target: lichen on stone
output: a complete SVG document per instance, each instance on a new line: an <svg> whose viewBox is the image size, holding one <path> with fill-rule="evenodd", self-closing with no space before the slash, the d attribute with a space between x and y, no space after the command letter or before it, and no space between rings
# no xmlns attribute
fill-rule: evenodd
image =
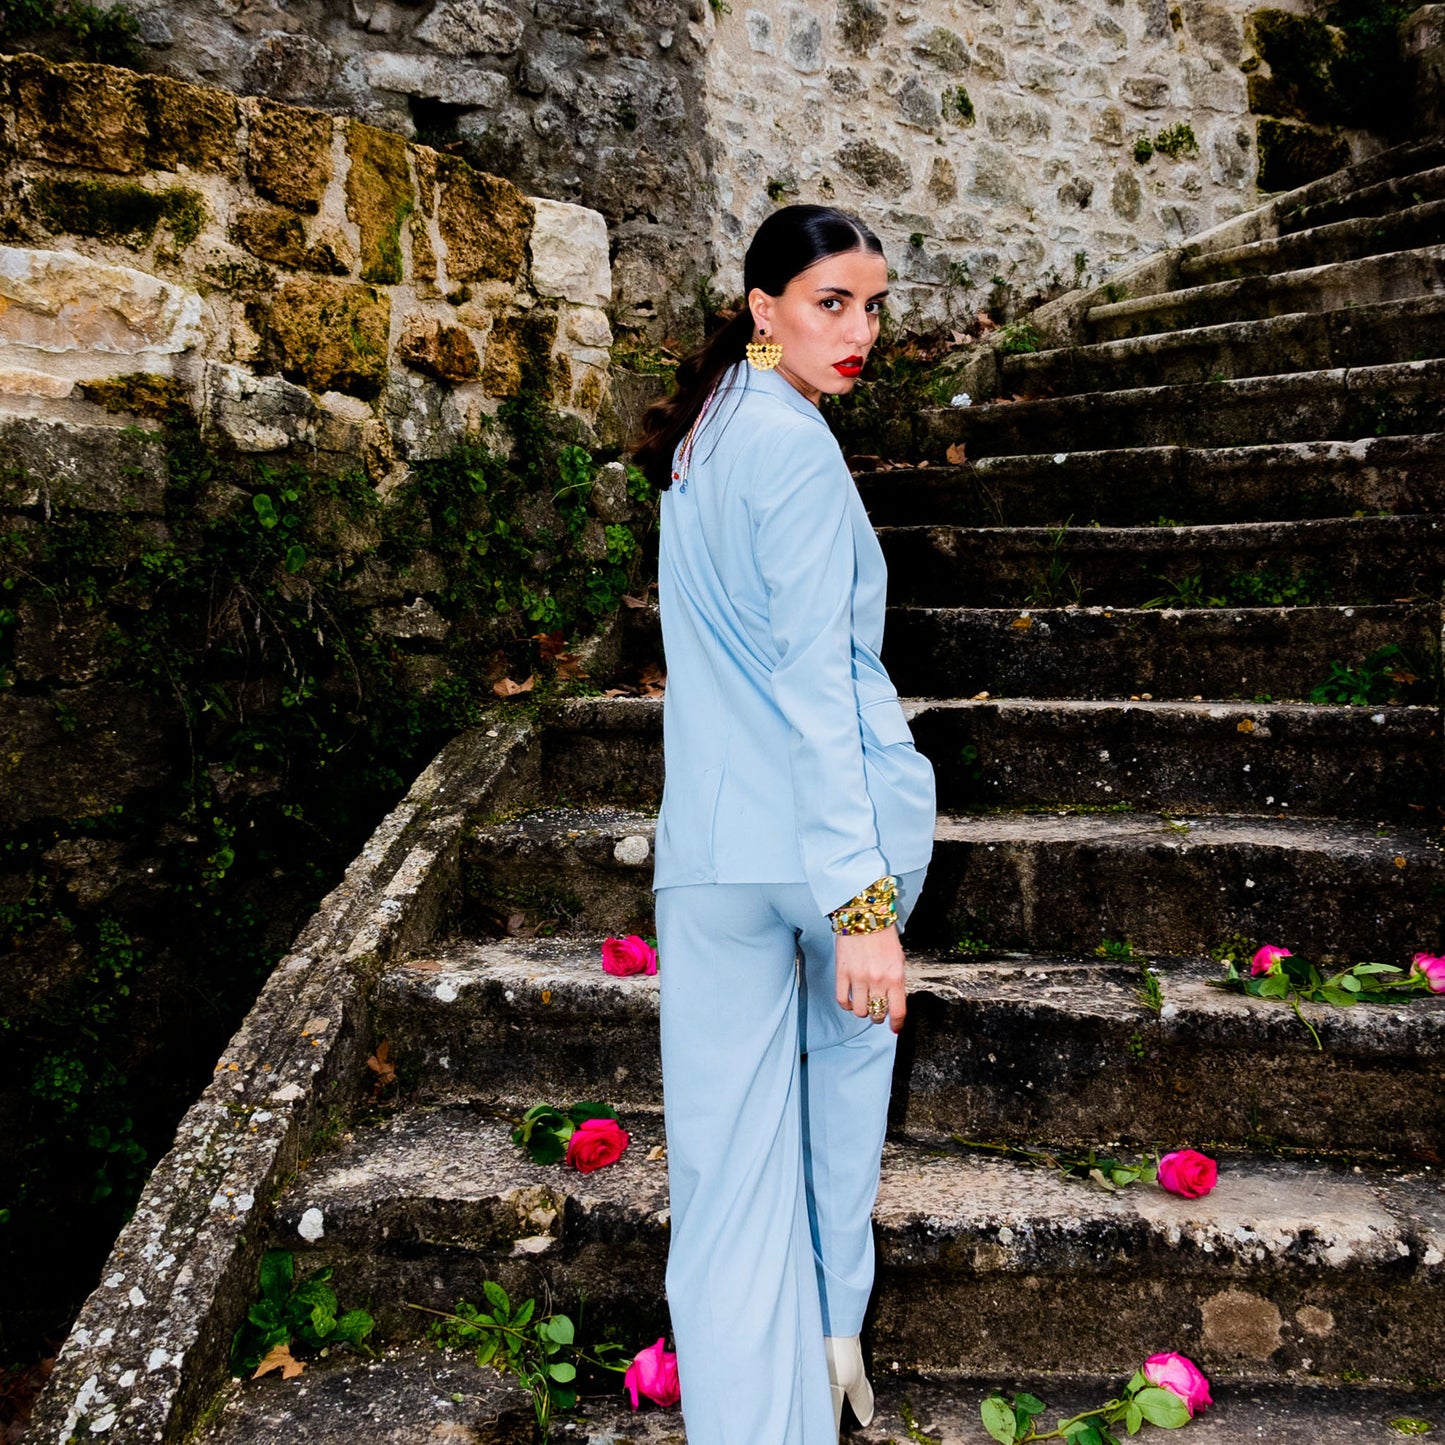
<svg viewBox="0 0 1445 1445"><path fill-rule="evenodd" d="M350 162L346 183L346 213L361 231L361 279L380 284L397 284L404 278L400 240L402 226L416 206L408 170L406 142L400 137L354 121L347 125L347 146Z"/></svg>
<svg viewBox="0 0 1445 1445"><path fill-rule="evenodd" d="M204 87L167 76L148 75L138 79L135 98L147 122L146 161L155 168L172 171L183 165L190 169L232 175L239 171L237 136L239 124L237 103L232 96L210 87Z"/></svg>
<svg viewBox="0 0 1445 1445"><path fill-rule="evenodd" d="M143 372L135 372L116 377L80 383L79 389L86 398L112 413L129 413L155 419L166 419L189 410L189 391L185 384L176 378Z"/></svg>
<svg viewBox="0 0 1445 1445"><path fill-rule="evenodd" d="M370 400L380 393L387 375L390 300L387 295L365 285L305 276L288 279L279 286L264 319L265 334L276 355L279 370L287 379L306 386L318 394L332 389Z"/></svg>
<svg viewBox="0 0 1445 1445"><path fill-rule="evenodd" d="M332 275L345 275L349 269L329 245L311 243L301 218L293 212L269 207L245 208L238 213L230 231L232 240L260 259L292 270L310 270Z"/></svg>
<svg viewBox="0 0 1445 1445"><path fill-rule="evenodd" d="M283 206L309 213L316 213L331 177L332 165L331 148L333 125L330 115L261 99L248 101L250 122L246 150L246 171L258 194Z"/></svg>
<svg viewBox="0 0 1445 1445"><path fill-rule="evenodd" d="M523 275L527 264L527 246L534 222L534 206L511 182L477 171L460 158L440 154L436 159L441 187L438 215L440 234L447 249L447 273L450 281L495 280L515 282Z"/></svg>

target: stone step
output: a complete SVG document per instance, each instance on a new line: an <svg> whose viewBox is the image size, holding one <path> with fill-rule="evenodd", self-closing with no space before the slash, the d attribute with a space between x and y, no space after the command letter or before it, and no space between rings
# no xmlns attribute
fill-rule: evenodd
<svg viewBox="0 0 1445 1445"><path fill-rule="evenodd" d="M1069 347L1000 357L1000 392L1014 395L1060 395L1143 386L1180 385L1344 367L1369 366L1437 357L1445 350L1445 294L1323 312L1305 312L1139 336L1087 346Z"/></svg>
<svg viewBox="0 0 1445 1445"><path fill-rule="evenodd" d="M1445 245L1386 253L1263 276L1253 276L1128 298L1090 308L1087 319L1094 340L1105 340L1303 311L1336 309L1430 294L1445 289Z"/></svg>
<svg viewBox="0 0 1445 1445"><path fill-rule="evenodd" d="M531 1405L519 1386L487 1367L478 1367L468 1350L451 1351L410 1343L384 1348L374 1360L343 1352L311 1363L303 1382L283 1381L274 1374L254 1383L231 1382L213 1405L214 1422L195 1438L202 1445L352 1445L360 1435L370 1445L414 1445L417 1441L466 1442L470 1445L533 1445ZM1388 1422L1404 1418L1439 1422L1445 1415L1445 1400L1439 1393L1287 1383L1239 1383L1212 1381L1212 1404L1190 1423L1190 1440L1201 1445L1308 1445L1347 1440L1359 1445L1398 1445L1402 1435ZM1115 1399L1125 1379L1002 1375L990 1379L948 1374L907 1375L879 1357L871 1362L877 1413L869 1428L855 1426L846 1438L861 1445L894 1445L907 1438L948 1445L984 1440L978 1414L981 1403L995 1388L1031 1392L1049 1405L1048 1424ZM554 1438L586 1440L591 1445L686 1445L681 1410L645 1406L636 1412L615 1379L610 1388L584 1391L575 1410L556 1417ZM629 1352L643 1341L627 1341Z"/></svg>
<svg viewBox="0 0 1445 1445"><path fill-rule="evenodd" d="M1169 446L1222 448L1253 443L1263 437L1276 443L1336 440L1437 431L1445 406L1445 359L1248 378L1190 385L1146 387L1016 402L933 409L922 413L917 424L919 454L941 462L951 445L964 444L969 458L1030 454L1066 455L1069 451Z"/></svg>
<svg viewBox="0 0 1445 1445"><path fill-rule="evenodd" d="M940 815L928 883L908 928L918 946L948 948L963 938L996 950L1091 952L1105 940L1124 940L1151 954L1204 955L1239 934L1255 943L1270 942L1316 959L1342 958L1406 964L1416 951L1435 952L1445 935L1445 859L1425 829L1279 816L1178 816L1061 812L1050 814Z"/></svg>
<svg viewBox="0 0 1445 1445"><path fill-rule="evenodd" d="M1293 816L1345 816L1426 823L1435 820L1441 800L1440 716L1434 707L1369 708L1285 703L1157 702L1002 699L907 704L917 747L934 762L940 807L952 811L1061 805L1194 813L1288 811Z"/></svg>
<svg viewBox="0 0 1445 1445"><path fill-rule="evenodd" d="M927 526L880 528L879 536L890 571L890 600L896 605L943 607L1060 606L1084 602L1121 606L1160 605L1161 598L1175 604L1210 605L1314 605L1333 602L1388 602L1411 596L1438 598L1445 578L1445 521L1433 515L1178 527L1096 527L1050 528Z"/></svg>
<svg viewBox="0 0 1445 1445"><path fill-rule="evenodd" d="M1144 1357L1162 1348L1179 1348L1214 1378L1273 1381L1295 1374L1399 1381L1433 1374L1445 1325L1445 1196L1430 1165L1412 1171L1223 1155L1219 1186L1204 1198L1187 1202L1148 1185L1110 1195L1027 1163L894 1142L886 1147L877 1209L878 1280L871 1329L874 1355L907 1368L1019 1373L1071 1371L1128 1376ZM392 1340L421 1332L410 1303L446 1310L460 1298L480 1300L484 1280L496 1279L517 1299L549 1297L562 1310L585 1297L592 1337L650 1341L667 1332L662 1280L669 1232L667 1186L660 1116L626 1113L632 1144L617 1165L586 1175L530 1162L510 1140L510 1121L467 1109L409 1110L343 1138L335 1153L313 1159L277 1204L271 1241L294 1249L301 1269L329 1263L352 1297L369 1299L381 1330Z"/></svg>
<svg viewBox="0 0 1445 1445"><path fill-rule="evenodd" d="M1035 1141L1085 1148L1107 1141L1149 1147L1184 1140L1236 1148L1268 1140L1279 1146L1431 1158L1445 1151L1445 1117L1418 1104L1445 1083L1445 998L1426 998L1393 1008L1303 1006L1324 1047L1320 1049L1286 1005L1255 1002L1208 986L1222 968L1209 960L1154 959L1163 1012L1148 1009L1138 996L1144 961L1028 955L962 956L916 950L909 946L909 1014L894 1082L892 1128L914 1138ZM658 978L609 976L601 969L601 938L573 937L457 943L389 968L378 982L372 1025L403 1077L405 1104L463 1103L501 1111L540 1100L602 1098L619 1108L655 1109L662 1096L657 1034Z"/></svg>
<svg viewBox="0 0 1445 1445"><path fill-rule="evenodd" d="M1244 277L1268 275L1389 252L1397 252L1441 244L1445 239L1445 200L1438 196L1386 212L1358 215L1287 234L1184 259L1180 266L1181 280L1194 286Z"/></svg>
<svg viewBox="0 0 1445 1445"><path fill-rule="evenodd" d="M1410 206L1445 197L1445 165L1438 164L1424 169L1416 169L1312 203L1293 204L1281 209L1277 217L1281 234L1295 234L1353 218L1378 216Z"/></svg>
<svg viewBox="0 0 1445 1445"><path fill-rule="evenodd" d="M1126 939L1149 953L1202 955L1238 934L1313 955L1401 963L1418 951L1438 951L1445 938L1445 859L1422 827L1291 817L1281 803L1278 814L1170 816L1110 811L939 815L929 883L909 928L917 946L949 949L966 936L996 950L1091 951L1107 939ZM477 830L465 848L466 892L457 926L470 937L507 932L653 934L651 847L656 821L646 815L545 809Z"/></svg>
<svg viewBox="0 0 1445 1445"><path fill-rule="evenodd" d="M1427 512L1445 509L1445 432L1375 437L1349 442L1291 442L1218 449L1161 447L981 458L961 466L932 466L861 472L855 480L876 526L940 523L1029 526L1087 525L1166 525L1336 517L1357 512Z"/></svg>
<svg viewBox="0 0 1445 1445"><path fill-rule="evenodd" d="M889 610L883 660L900 694L921 697L1107 698L1304 700L1329 677L1332 662L1357 670L1386 646L1399 646L1423 681L1400 689L1400 701L1434 700L1429 671L1439 619L1438 606L1415 606L1256 608L1133 609L1099 607L1011 609L898 607Z"/></svg>

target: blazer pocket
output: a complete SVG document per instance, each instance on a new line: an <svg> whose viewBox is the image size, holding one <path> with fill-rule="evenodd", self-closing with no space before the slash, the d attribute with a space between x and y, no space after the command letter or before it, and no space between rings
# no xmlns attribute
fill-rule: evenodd
<svg viewBox="0 0 1445 1445"><path fill-rule="evenodd" d="M882 746L904 743L913 744L913 739L900 703L895 696L872 701L860 708L859 715L865 734Z"/></svg>

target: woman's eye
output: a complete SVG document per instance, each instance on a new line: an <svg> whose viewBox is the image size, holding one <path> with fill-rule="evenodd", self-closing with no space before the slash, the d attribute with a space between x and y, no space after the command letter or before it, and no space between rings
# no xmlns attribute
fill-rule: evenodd
<svg viewBox="0 0 1445 1445"><path fill-rule="evenodd" d="M869 315L880 315L883 308L882 303L877 301L871 301L866 304L866 310Z"/></svg>
<svg viewBox="0 0 1445 1445"><path fill-rule="evenodd" d="M820 304L825 310L834 310L841 307L842 303L840 298L834 297L825 298Z"/></svg>

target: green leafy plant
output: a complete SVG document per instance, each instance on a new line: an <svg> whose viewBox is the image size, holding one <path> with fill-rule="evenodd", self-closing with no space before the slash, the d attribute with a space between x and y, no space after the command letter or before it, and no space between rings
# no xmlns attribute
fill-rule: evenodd
<svg viewBox="0 0 1445 1445"><path fill-rule="evenodd" d="M1140 963L1140 980L1135 992L1136 1000L1157 1015L1162 1010L1163 998L1159 977L1147 963Z"/></svg>
<svg viewBox="0 0 1445 1445"><path fill-rule="evenodd" d="M124 66L134 65L143 51L139 42L140 22L136 15L123 4L99 7L77 0L7 0L0 12L0 41L18 50L11 42L51 31L56 32L84 59L100 63Z"/></svg>
<svg viewBox="0 0 1445 1445"><path fill-rule="evenodd" d="M1397 644L1387 644L1374 652L1355 668L1334 660L1330 661L1328 676L1309 693L1309 701L1316 704L1341 704L1367 706L1399 702L1408 688L1421 680L1419 670Z"/></svg>
<svg viewBox="0 0 1445 1445"><path fill-rule="evenodd" d="M1136 138L1133 148L1133 157L1137 163L1144 164L1153 156L1155 147L1151 138L1146 134L1141 134Z"/></svg>
<svg viewBox="0 0 1445 1445"><path fill-rule="evenodd" d="M595 1346L589 1351L579 1345L573 1320L565 1314L537 1315L535 1300L529 1298L514 1309L504 1287L491 1280L484 1282L485 1310L460 1299L452 1314L412 1304L408 1307L437 1317L427 1332L433 1340L449 1347L473 1347L478 1366L490 1365L501 1374L511 1374L532 1397L537 1423L544 1435L549 1431L554 1412L570 1410L576 1405L578 1364L621 1373L627 1366L615 1357L626 1347L609 1341Z"/></svg>
<svg viewBox="0 0 1445 1445"><path fill-rule="evenodd" d="M1127 940L1118 940L1104 939L1094 950L1094 956L1115 961L1132 961L1139 957L1132 943Z"/></svg>
<svg viewBox="0 0 1445 1445"><path fill-rule="evenodd" d="M1175 1391L1151 1384L1142 1370L1132 1377L1121 1396L1101 1406L1067 1418L1060 1418L1053 1430L1041 1431L1037 1428L1048 1407L1034 1395L1022 1392L1009 1397L997 1392L984 1400L981 1407L982 1424L998 1445L1022 1445L1027 1442L1057 1439L1072 1445L1120 1445L1115 1430L1122 1426L1132 1436L1147 1423L1170 1429L1182 1428L1191 1419L1189 1403Z"/></svg>
<svg viewBox="0 0 1445 1445"><path fill-rule="evenodd" d="M1161 576L1155 579L1166 587L1167 591L1139 604L1141 609L1167 608L1171 609L1220 607L1224 605L1224 598L1206 593L1202 573L1193 573L1181 578Z"/></svg>
<svg viewBox="0 0 1445 1445"><path fill-rule="evenodd" d="M1198 154L1200 146L1189 122L1180 122L1158 132L1153 141L1154 149L1174 159L1178 159L1184 156Z"/></svg>
<svg viewBox="0 0 1445 1445"><path fill-rule="evenodd" d="M246 1319L233 1338L231 1353L232 1374L245 1377L253 1373L277 1347L288 1347L297 1343L313 1350L344 1342L363 1349L375 1325L369 1313L358 1308L339 1314L337 1297L329 1282L333 1271L328 1265L296 1281L293 1253L273 1248L263 1256L259 1271L259 1297L250 1307Z"/></svg>
<svg viewBox="0 0 1445 1445"><path fill-rule="evenodd" d="M1036 329L1027 321L1020 320L1007 323L998 332L998 349L1004 354L1025 354L1038 352L1042 347L1042 339Z"/></svg>

